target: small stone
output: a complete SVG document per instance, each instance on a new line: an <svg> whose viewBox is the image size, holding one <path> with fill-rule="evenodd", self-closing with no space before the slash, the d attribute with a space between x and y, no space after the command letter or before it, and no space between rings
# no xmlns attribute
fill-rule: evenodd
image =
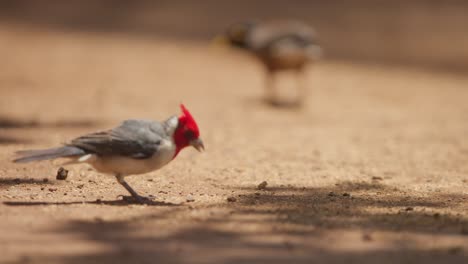
<svg viewBox="0 0 468 264"><path fill-rule="evenodd" d="M230 197L228 197L227 200L229 202L236 202L237 200L238 199L232 196Z"/></svg>
<svg viewBox="0 0 468 264"><path fill-rule="evenodd" d="M439 214L441 213L434 213L433 216L434 218L439 219L441 215Z"/></svg>
<svg viewBox="0 0 468 264"><path fill-rule="evenodd" d="M147 179L147 181L152 182L153 182L153 179Z"/></svg>
<svg viewBox="0 0 468 264"><path fill-rule="evenodd" d="M49 188L48 190L51 192L53 192L57 191L57 188Z"/></svg>
<svg viewBox="0 0 468 264"><path fill-rule="evenodd" d="M57 172L56 179L59 180L66 180L68 176L68 170L67 170L62 167L60 167Z"/></svg>
<svg viewBox="0 0 468 264"><path fill-rule="evenodd" d="M193 196L192 195L188 195L186 198L186 202L194 202L195 200Z"/></svg>
<svg viewBox="0 0 468 264"><path fill-rule="evenodd" d="M81 184L77 185L77 188L82 189L84 186L84 184Z"/></svg>
<svg viewBox="0 0 468 264"><path fill-rule="evenodd" d="M407 207L406 206L405 211L412 211L415 209L412 207Z"/></svg>
<svg viewBox="0 0 468 264"><path fill-rule="evenodd" d="M46 183L50 180L47 178L43 178L42 181L44 183Z"/></svg>
<svg viewBox="0 0 468 264"><path fill-rule="evenodd" d="M262 190L266 189L266 188L268 184L266 181L264 181L260 183L257 187L258 190Z"/></svg>
<svg viewBox="0 0 468 264"><path fill-rule="evenodd" d="M372 180L378 181L383 180L383 178L378 176L374 176L373 175Z"/></svg>
<svg viewBox="0 0 468 264"><path fill-rule="evenodd" d="M97 200L96 198L96 203L99 204L103 203L102 202L102 200L98 198Z"/></svg>
<svg viewBox="0 0 468 264"><path fill-rule="evenodd" d="M373 239L370 233L364 233L362 236L362 240L368 242L373 240Z"/></svg>
<svg viewBox="0 0 468 264"><path fill-rule="evenodd" d="M348 193L343 193L342 197L343 196L344 197L348 197L352 196Z"/></svg>

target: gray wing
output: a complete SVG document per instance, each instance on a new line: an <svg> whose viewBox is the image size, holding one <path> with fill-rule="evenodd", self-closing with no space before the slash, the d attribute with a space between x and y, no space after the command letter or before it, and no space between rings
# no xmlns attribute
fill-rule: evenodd
<svg viewBox="0 0 468 264"><path fill-rule="evenodd" d="M306 24L294 21L292 22L276 22L259 25L252 34L249 40L252 47L257 50L267 49L282 43L289 45L294 45L300 47L305 47L316 43L316 35L314 30Z"/></svg>
<svg viewBox="0 0 468 264"><path fill-rule="evenodd" d="M94 133L79 137L73 140L67 145L77 147L84 150L89 153L112 156L117 155L122 156L126 156L137 159L144 159L153 156L158 150L159 146L163 140L167 138L167 127L166 122L162 123L144 120L126 120L119 126L110 130Z"/></svg>

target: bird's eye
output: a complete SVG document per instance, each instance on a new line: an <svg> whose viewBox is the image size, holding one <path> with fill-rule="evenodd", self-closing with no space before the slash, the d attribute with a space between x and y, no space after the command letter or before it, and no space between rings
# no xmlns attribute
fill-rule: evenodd
<svg viewBox="0 0 468 264"><path fill-rule="evenodd" d="M194 132L190 130L188 130L184 132L184 137L187 139L193 139L195 136Z"/></svg>

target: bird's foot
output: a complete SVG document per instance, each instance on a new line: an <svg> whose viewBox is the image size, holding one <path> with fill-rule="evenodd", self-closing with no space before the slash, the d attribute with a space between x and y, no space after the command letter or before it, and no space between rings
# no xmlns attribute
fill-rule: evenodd
<svg viewBox="0 0 468 264"><path fill-rule="evenodd" d="M151 204L155 202L154 199L154 197L137 196L123 196L122 194L122 200L129 203L140 204Z"/></svg>
<svg viewBox="0 0 468 264"><path fill-rule="evenodd" d="M275 99L269 98L265 101L271 106L277 108L300 108L303 104L302 100L295 100L291 101L281 100L274 98Z"/></svg>

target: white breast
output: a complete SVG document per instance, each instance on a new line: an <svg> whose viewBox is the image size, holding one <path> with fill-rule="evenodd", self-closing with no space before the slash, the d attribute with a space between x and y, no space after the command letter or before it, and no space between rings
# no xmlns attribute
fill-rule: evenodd
<svg viewBox="0 0 468 264"><path fill-rule="evenodd" d="M151 158L145 159L137 159L121 156L111 156L105 157L93 155L89 158L83 161L93 166L98 172L112 174L131 175L147 173L161 168L172 160L175 154L176 146L172 140L163 140L157 152Z"/></svg>

